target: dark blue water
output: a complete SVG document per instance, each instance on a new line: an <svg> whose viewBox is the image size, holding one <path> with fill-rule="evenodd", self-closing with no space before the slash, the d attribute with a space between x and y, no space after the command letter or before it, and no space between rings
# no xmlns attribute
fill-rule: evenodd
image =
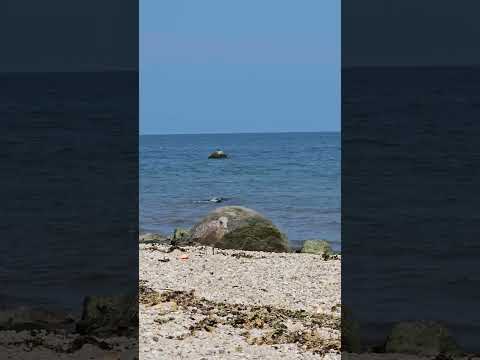
<svg viewBox="0 0 480 360"><path fill-rule="evenodd" d="M444 322L463 348L478 352L480 281L478 263L480 246L479 215L480 193L478 189L480 174L480 69L468 67L458 68L433 68L361 68L342 71L342 303L350 307L361 323L363 340L367 343L380 344L386 337L393 322L410 320L431 320Z"/></svg>
<svg viewBox="0 0 480 360"><path fill-rule="evenodd" d="M25 305L79 310L85 296L94 295L122 294L128 291L138 291L138 240L137 236L138 160L138 72L114 72L109 73L36 73L0 74L0 115L3 127L0 133L1 161L0 196L2 200L2 221L0 225L0 307Z"/></svg>
<svg viewBox="0 0 480 360"><path fill-rule="evenodd" d="M140 229L144 231L156 231L169 234L175 227L190 227L214 208L226 205L241 205L257 210L273 221L293 242L306 239L319 238L331 240L336 248L340 249L340 133L283 133L279 134L227 134L205 135L149 135L140 137ZM230 157L225 160L208 160L208 154L217 148L222 148ZM221 204L197 202L211 197L223 197L231 199Z"/></svg>

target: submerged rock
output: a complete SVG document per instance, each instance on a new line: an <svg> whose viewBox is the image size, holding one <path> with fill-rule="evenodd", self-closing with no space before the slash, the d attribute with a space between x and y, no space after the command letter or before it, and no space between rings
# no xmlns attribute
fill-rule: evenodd
<svg viewBox="0 0 480 360"><path fill-rule="evenodd" d="M325 240L306 240L303 244L301 251L303 253L307 253L320 255L325 256L329 256L333 255L333 251L329 242Z"/></svg>
<svg viewBox="0 0 480 360"><path fill-rule="evenodd" d="M438 323L430 321L413 321L411 322L402 322L395 325L392 330L385 344L385 351L391 353L404 353L429 356L435 356L441 353L445 354L454 355L462 354L459 347L447 329L442 325Z"/></svg>
<svg viewBox="0 0 480 360"><path fill-rule="evenodd" d="M81 320L77 324L77 331L81 334L85 334L102 337L115 336L134 336L138 330L138 298L134 295L129 296L126 295L122 296L108 296L104 297L96 296L87 297L84 301Z"/></svg>
<svg viewBox="0 0 480 360"><path fill-rule="evenodd" d="M208 158L211 159L224 159L229 157L222 151L223 150L218 149L217 150L211 153Z"/></svg>
<svg viewBox="0 0 480 360"><path fill-rule="evenodd" d="M238 206L229 206L216 209L210 213L199 223L194 226L191 231L190 240L195 243L212 246L225 249L234 249L256 251L281 252L288 252L289 248L288 241L285 235L281 233L273 223L254 210Z"/></svg>

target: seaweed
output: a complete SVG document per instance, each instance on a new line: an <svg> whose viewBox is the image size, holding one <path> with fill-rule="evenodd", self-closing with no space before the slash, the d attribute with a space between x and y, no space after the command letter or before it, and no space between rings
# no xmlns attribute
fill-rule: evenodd
<svg viewBox="0 0 480 360"><path fill-rule="evenodd" d="M290 310L267 305L255 305L233 304L222 302L215 302L202 298L196 297L194 291L182 291L170 290L159 293L141 284L140 289L140 302L148 307L163 302L174 302L181 308L196 314L205 316L200 320L189 326L189 335L193 335L199 331L213 332L220 324L243 330L241 334L249 344L261 344L272 345L293 343L305 350L318 354L324 354L330 351L341 351L340 339L325 339L321 334L320 329L327 328L334 330L340 330L341 326L340 318L331 314L320 314L310 313L304 310ZM296 323L300 325L299 329L290 330L286 323ZM262 336L252 336L252 329L256 329L262 332Z"/></svg>

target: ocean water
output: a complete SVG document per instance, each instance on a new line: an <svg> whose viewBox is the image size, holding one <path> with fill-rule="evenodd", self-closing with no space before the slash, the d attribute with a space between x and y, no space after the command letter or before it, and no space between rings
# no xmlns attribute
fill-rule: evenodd
<svg viewBox="0 0 480 360"><path fill-rule="evenodd" d="M85 296L119 294L137 291L138 285L138 97L138 74L134 72L111 72L107 73L26 73L0 74L0 115L3 127L0 133L1 159L0 195L2 200L2 221L0 225L0 308L24 305L60 309L78 312Z"/></svg>
<svg viewBox="0 0 480 360"><path fill-rule="evenodd" d="M304 239L326 239L332 242L334 248L341 249L340 222L340 133L277 133L273 134L162 135L146 135L140 137L140 195L139 213L140 230L169 234L177 227L190 227L209 212L220 206L237 205L248 207L258 211L270 219L285 233L294 246ZM208 160L208 154L218 148L223 149L230 157L224 160ZM222 203L201 202L215 197L223 197L228 199Z"/></svg>
<svg viewBox="0 0 480 360"><path fill-rule="evenodd" d="M480 194L478 187L480 174L480 67L438 68L412 68L361 68L342 71L342 303L349 307L361 324L361 333L365 344L382 344L395 321L430 320L443 322L464 349L479 351L480 315L477 304L480 298L480 276L478 264L480 246L479 215Z"/></svg>

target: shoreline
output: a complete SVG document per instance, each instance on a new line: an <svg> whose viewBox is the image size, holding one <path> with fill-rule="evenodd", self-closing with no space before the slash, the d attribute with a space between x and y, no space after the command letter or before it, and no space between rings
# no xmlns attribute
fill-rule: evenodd
<svg viewBox="0 0 480 360"><path fill-rule="evenodd" d="M168 252L168 246L149 244L140 244L140 359L172 358L193 359L245 359L266 358L301 359L340 358L340 258L325 260L320 255L293 253L276 253L234 250L216 250L214 255L210 247L186 247Z"/></svg>

